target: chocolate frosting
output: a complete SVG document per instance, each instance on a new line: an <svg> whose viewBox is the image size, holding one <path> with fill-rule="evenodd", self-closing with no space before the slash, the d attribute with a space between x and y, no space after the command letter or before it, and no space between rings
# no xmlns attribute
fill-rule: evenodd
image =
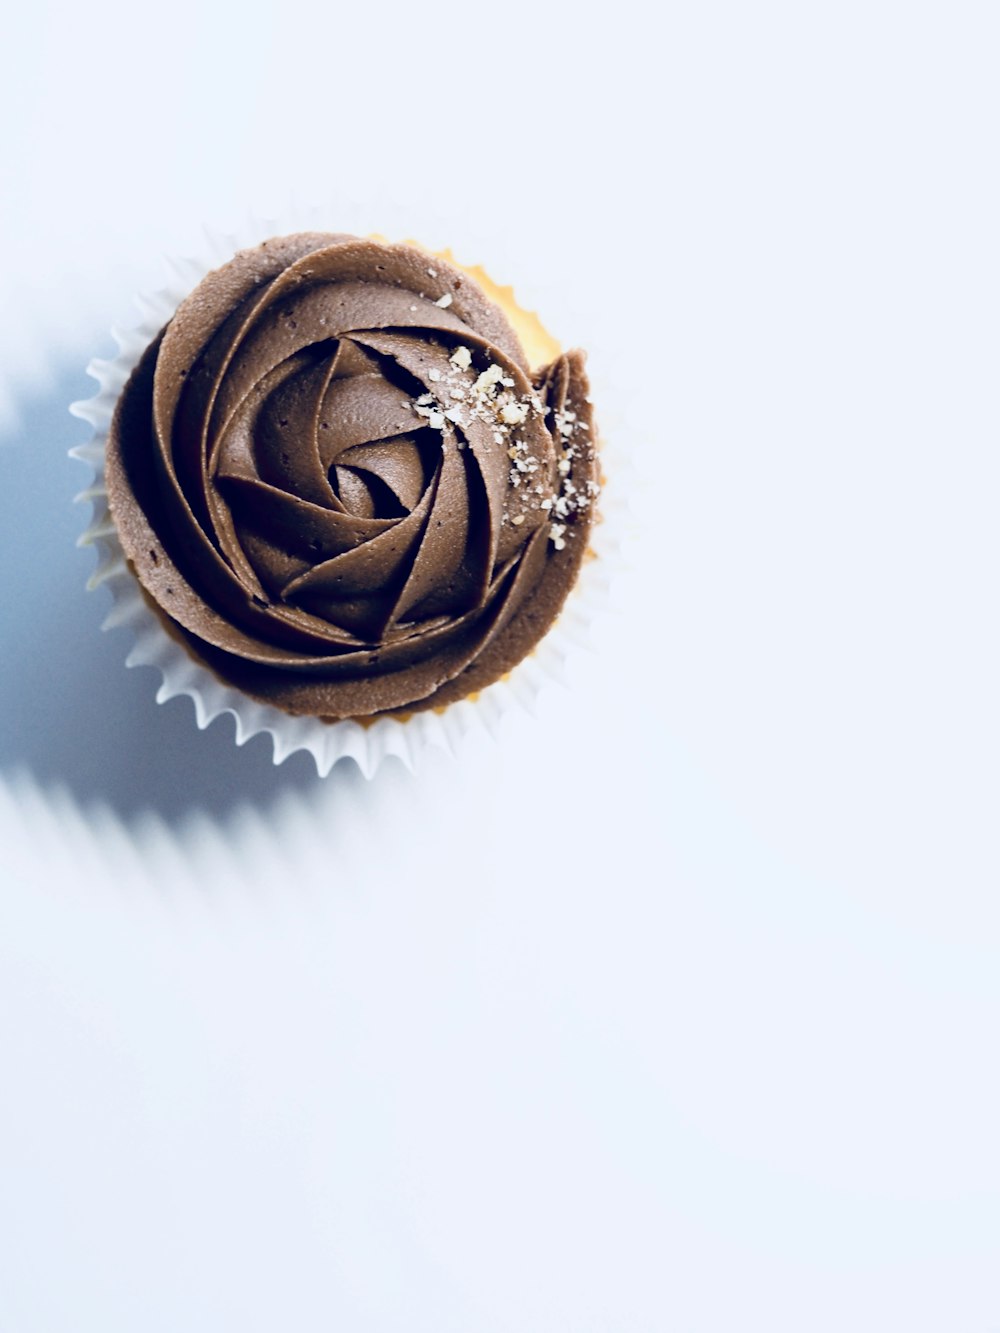
<svg viewBox="0 0 1000 1333"><path fill-rule="evenodd" d="M582 353L572 351L533 375L506 317L463 271L414 247L312 232L272 240L208 274L147 349L122 392L108 439L106 472L110 506L127 557L148 597L195 656L246 694L289 711L334 719L447 704L493 682L529 653L553 623L584 559L598 484L592 419Z"/></svg>

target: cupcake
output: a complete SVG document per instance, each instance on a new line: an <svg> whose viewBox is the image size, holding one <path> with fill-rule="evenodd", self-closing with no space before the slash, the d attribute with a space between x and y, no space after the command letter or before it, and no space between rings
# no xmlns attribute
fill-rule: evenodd
<svg viewBox="0 0 1000 1333"><path fill-rule="evenodd" d="M118 396L106 441L105 480L113 530L144 599L176 646L237 698L288 717L333 722L405 718L477 695L529 656L551 628L577 579L588 548L599 486L595 430L582 352L564 354L488 281L413 245L313 232L270 239L207 274L147 345ZM514 323L538 351L553 353L544 365L531 366Z"/></svg>

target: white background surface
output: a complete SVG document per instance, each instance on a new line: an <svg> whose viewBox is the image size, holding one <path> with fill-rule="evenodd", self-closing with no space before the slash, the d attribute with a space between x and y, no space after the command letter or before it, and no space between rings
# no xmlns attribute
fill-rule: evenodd
<svg viewBox="0 0 1000 1333"><path fill-rule="evenodd" d="M1000 1158L997 533L1000 318L997 25L989 4L683 5L652 20L630 2L571 16L527 6L73 6L40 0L7 16L0 60L3 262L0 269L0 1330L4 1333L265 1333L570 1333L1000 1329ZM226 720L198 734L186 699L156 708L152 672L123 670L127 640L97 632L107 604L82 590L93 557L72 547L86 516L68 502L88 477L65 453L87 433L64 406L92 389L81 368L131 316L130 294L164 280L160 256L198 248L201 223L232 227L248 209L278 213L292 201L327 208L330 228L414 235L513 280L564 341L588 347L604 423L629 471L628 565L569 680L495 742L479 734L410 775L393 761L369 784L350 765L319 782L302 755L275 771L263 738L237 752Z"/></svg>

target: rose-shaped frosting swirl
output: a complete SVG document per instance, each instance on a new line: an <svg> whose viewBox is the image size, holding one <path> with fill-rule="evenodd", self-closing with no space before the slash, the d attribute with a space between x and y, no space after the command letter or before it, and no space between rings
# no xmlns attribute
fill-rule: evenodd
<svg viewBox="0 0 1000 1333"><path fill-rule="evenodd" d="M414 247L311 232L273 240L207 275L149 347L122 392L109 437L106 469L110 505L125 553L149 597L196 656L247 694L292 712L339 718L445 704L492 683L530 652L556 617L584 557L598 484L593 427L581 352L561 357L532 377L517 338L504 315L461 270Z"/></svg>

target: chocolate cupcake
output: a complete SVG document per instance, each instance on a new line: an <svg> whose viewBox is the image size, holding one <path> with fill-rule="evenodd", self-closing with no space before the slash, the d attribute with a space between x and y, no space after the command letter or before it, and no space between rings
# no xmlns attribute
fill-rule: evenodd
<svg viewBox="0 0 1000 1333"><path fill-rule="evenodd" d="M207 274L145 347L118 394L106 440L105 477L112 525L105 526L168 640L223 687L238 718L257 705L267 712L276 741L281 727L270 714L309 724L413 717L479 694L523 661L550 630L578 576L588 548L599 484L595 431L582 352L555 355L532 367L514 322L537 349L556 347L499 289L417 246L312 232L270 239Z"/></svg>

